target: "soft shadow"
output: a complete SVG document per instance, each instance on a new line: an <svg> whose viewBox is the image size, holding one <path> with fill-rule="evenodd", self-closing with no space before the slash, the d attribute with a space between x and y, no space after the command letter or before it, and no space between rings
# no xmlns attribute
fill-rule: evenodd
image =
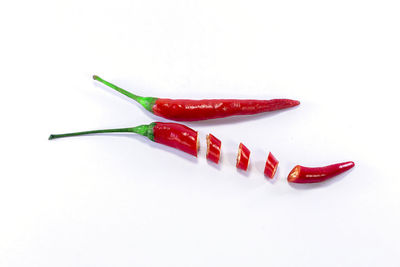
<svg viewBox="0 0 400 267"><path fill-rule="evenodd" d="M264 173L265 162L263 161L256 161L255 163L255 167L259 172Z"/></svg>
<svg viewBox="0 0 400 267"><path fill-rule="evenodd" d="M275 184L277 181L280 174L279 165L278 168L275 173L274 177L272 179L264 175L265 179L272 184Z"/></svg>
<svg viewBox="0 0 400 267"><path fill-rule="evenodd" d="M249 165L246 171L237 168L237 172L242 175L246 177L249 177L252 169L252 165L250 161L249 164Z"/></svg>
<svg viewBox="0 0 400 267"><path fill-rule="evenodd" d="M227 153L225 153L225 157L224 161L227 161L228 163L228 165L236 167L236 162L237 154L229 152Z"/></svg>
<svg viewBox="0 0 400 267"><path fill-rule="evenodd" d="M148 145L153 149L163 150L175 155L176 155L184 159L194 163L198 163L198 158L177 149L161 144L154 142L143 136L135 134L123 133L119 134L115 133L95 133L97 134L93 134L93 136L109 136L120 137L138 140L139 141Z"/></svg>
<svg viewBox="0 0 400 267"><path fill-rule="evenodd" d="M206 160L208 165L219 171L221 170L221 167L222 165L221 158L218 164L215 163L210 160L206 159L208 160Z"/></svg>
<svg viewBox="0 0 400 267"><path fill-rule="evenodd" d="M298 183L292 183L288 182L289 185L293 188L300 190L308 190L326 187L338 182L345 178L348 175L352 172L354 168L353 168L337 176L331 178L325 181L317 183L313 183L305 184L307 183L302 184Z"/></svg>

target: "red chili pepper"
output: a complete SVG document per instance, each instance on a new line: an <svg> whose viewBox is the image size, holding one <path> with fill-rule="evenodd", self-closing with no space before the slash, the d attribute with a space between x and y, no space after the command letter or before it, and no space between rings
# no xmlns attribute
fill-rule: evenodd
<svg viewBox="0 0 400 267"><path fill-rule="evenodd" d="M245 171L246 171L249 165L250 154L250 150L244 145L241 143L240 143L238 152L237 159L236 167Z"/></svg>
<svg viewBox="0 0 400 267"><path fill-rule="evenodd" d="M350 169L355 166L354 162L350 161L347 162L339 163L326 166L322 167L312 167L314 168L300 166L300 165L295 166L288 176L288 182L297 183L314 183L321 182L338 175Z"/></svg>
<svg viewBox="0 0 400 267"><path fill-rule="evenodd" d="M221 141L210 133L211 134L208 134L206 138L207 140L207 151L206 158L210 160L217 164L219 163L220 156L221 150Z"/></svg>
<svg viewBox="0 0 400 267"><path fill-rule="evenodd" d="M158 116L177 121L194 121L220 118L237 115L248 115L283 109L293 107L298 105L301 103L296 100L284 99L260 100L216 99L194 100L180 99L168 99L149 97L140 97L129 92L94 75L93 78L98 81L131 98L141 104L144 108Z"/></svg>
<svg viewBox="0 0 400 267"><path fill-rule="evenodd" d="M197 157L197 153L199 148L198 137L198 133L192 129L182 124L172 123L155 122L148 125L141 125L136 127L126 128L112 129L96 130L54 135L50 135L49 140L57 138L90 134L97 133L125 132L131 132L139 134L147 137L154 142L166 145L177 149L190 154Z"/></svg>
<svg viewBox="0 0 400 267"><path fill-rule="evenodd" d="M267 159L265 166L264 173L265 175L272 179L274 176L276 172L279 162L272 154L271 152L270 152Z"/></svg>

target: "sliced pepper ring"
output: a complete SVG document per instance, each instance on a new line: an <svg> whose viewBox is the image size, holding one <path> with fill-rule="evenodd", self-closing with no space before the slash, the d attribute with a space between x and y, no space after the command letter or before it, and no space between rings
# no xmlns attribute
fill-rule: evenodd
<svg viewBox="0 0 400 267"><path fill-rule="evenodd" d="M210 133L211 134L208 134L206 138L207 144L207 152L206 157L207 159L212 161L217 164L219 163L221 151L221 141Z"/></svg>
<svg viewBox="0 0 400 267"><path fill-rule="evenodd" d="M240 143L238 152L237 157L236 167L245 171L248 169L250 156L250 151L246 146L241 143Z"/></svg>
<svg viewBox="0 0 400 267"><path fill-rule="evenodd" d="M264 174L272 180L276 172L279 162L273 155L270 151L265 165Z"/></svg>

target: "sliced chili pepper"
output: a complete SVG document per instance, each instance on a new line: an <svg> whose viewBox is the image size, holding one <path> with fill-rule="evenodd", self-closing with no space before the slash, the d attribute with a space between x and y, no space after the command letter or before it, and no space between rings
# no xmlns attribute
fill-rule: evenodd
<svg viewBox="0 0 400 267"><path fill-rule="evenodd" d="M147 125L141 125L136 127L112 129L96 130L79 132L62 134L50 135L49 140L57 138L74 136L98 133L128 132L136 133L147 137L151 140L157 143L163 144L177 149L190 154L197 157L197 153L199 148L198 136L198 132L182 124L172 123L154 122Z"/></svg>
<svg viewBox="0 0 400 267"><path fill-rule="evenodd" d="M350 169L355 166L354 162L350 161L347 162L339 163L326 166L322 167L305 167L298 165L294 167L288 176L288 182L297 183L314 183L321 182L338 175Z"/></svg>
<svg viewBox="0 0 400 267"><path fill-rule="evenodd" d="M276 172L279 162L273 155L270 151L265 165L264 174L267 176L272 179L274 176Z"/></svg>
<svg viewBox="0 0 400 267"><path fill-rule="evenodd" d="M250 150L244 145L241 143L240 143L238 152L237 159L236 167L245 171L246 171L249 165L250 154Z"/></svg>
<svg viewBox="0 0 400 267"><path fill-rule="evenodd" d="M211 119L227 117L237 115L249 115L278 110L293 107L298 105L301 103L296 100L284 99L260 100L234 99L208 99L200 100L178 99L170 99L150 97L142 97L131 93L94 75L92 78L133 99L142 105L144 108L158 116L177 121L194 121Z"/></svg>
<svg viewBox="0 0 400 267"><path fill-rule="evenodd" d="M217 164L219 163L220 156L221 150L221 141L210 133L211 134L208 134L206 138L207 142L207 151L206 158L210 160Z"/></svg>

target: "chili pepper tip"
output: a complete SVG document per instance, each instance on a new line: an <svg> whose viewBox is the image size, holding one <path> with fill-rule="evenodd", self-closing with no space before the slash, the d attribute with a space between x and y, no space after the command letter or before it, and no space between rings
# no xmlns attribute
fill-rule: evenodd
<svg viewBox="0 0 400 267"><path fill-rule="evenodd" d="M52 140L54 137L54 135L50 135L48 139L48 140Z"/></svg>
<svg viewBox="0 0 400 267"><path fill-rule="evenodd" d="M352 161L347 161L349 162L344 162L330 165L321 167L307 167L296 165L289 174L287 178L288 182L297 183L314 183L321 182L336 176L354 167L355 163Z"/></svg>

